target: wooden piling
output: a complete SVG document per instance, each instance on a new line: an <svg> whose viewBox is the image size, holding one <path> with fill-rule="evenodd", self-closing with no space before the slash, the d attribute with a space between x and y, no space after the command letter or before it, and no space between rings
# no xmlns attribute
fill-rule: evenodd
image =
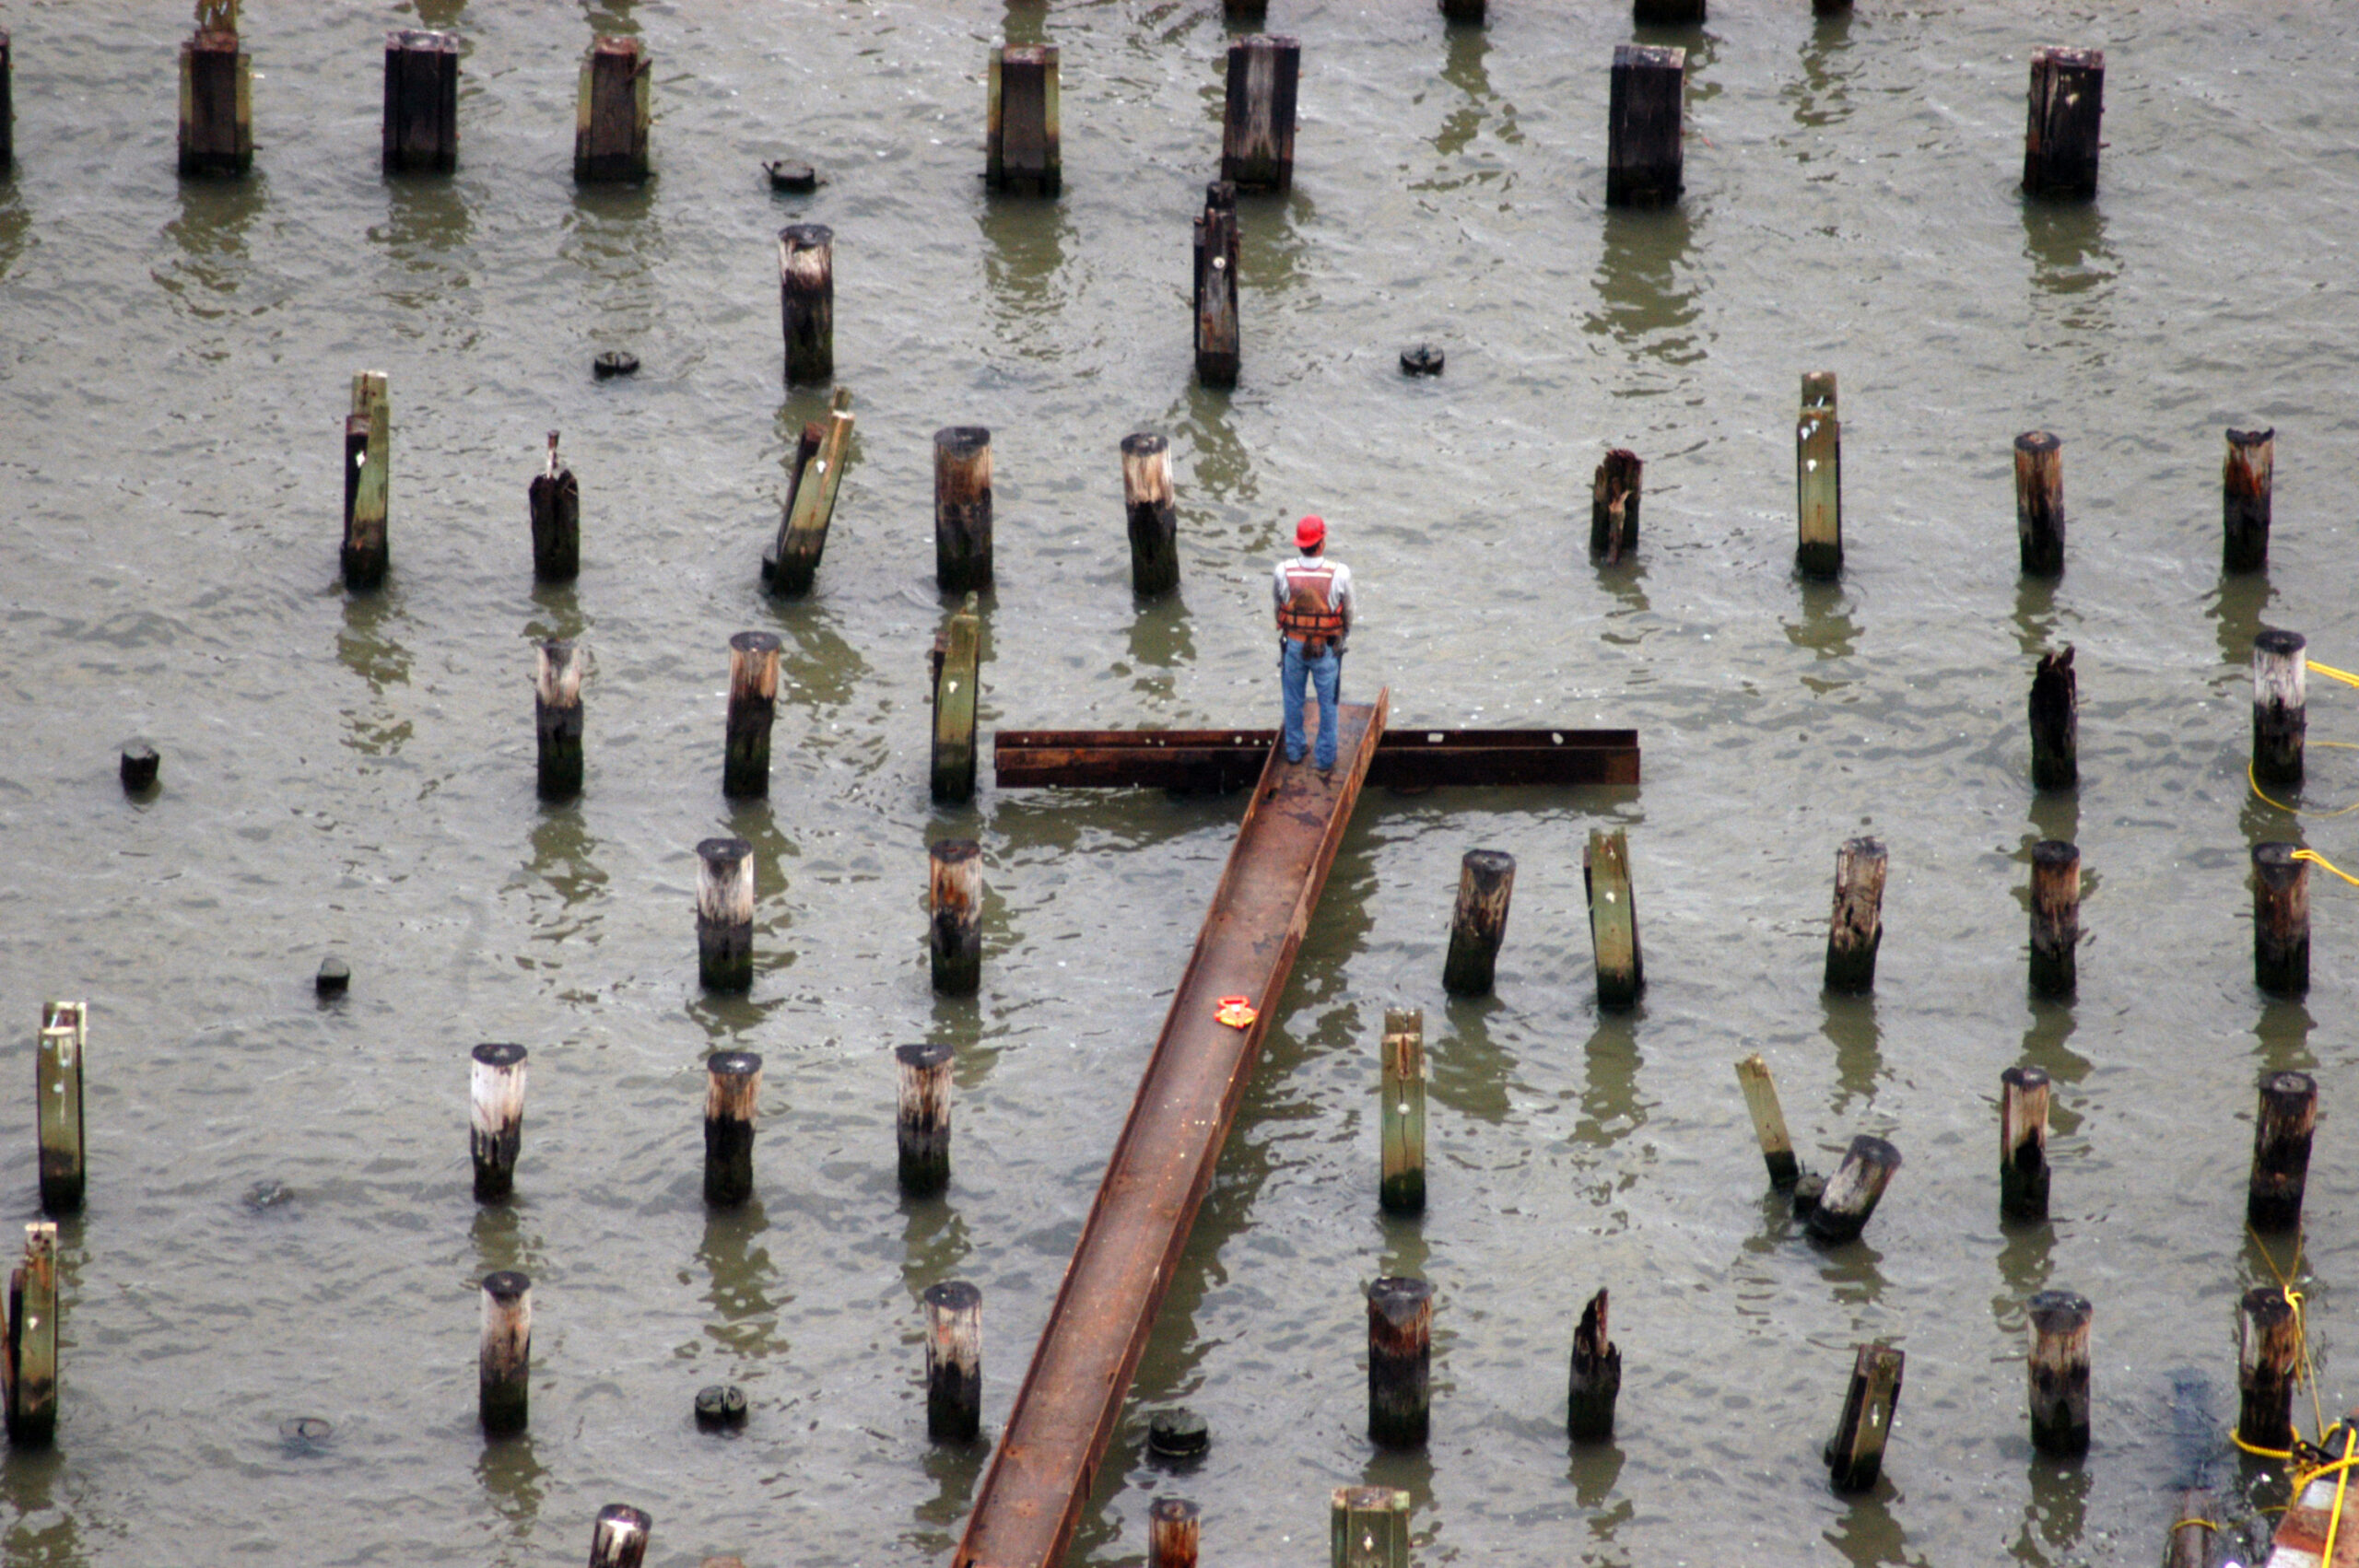
<svg viewBox="0 0 2359 1568"><path fill-rule="evenodd" d="M2105 65L2102 50L2045 47L2033 50L2030 63L2028 116L2022 189L2030 195L2092 197L2097 193Z"/></svg>
<svg viewBox="0 0 2359 1568"><path fill-rule="evenodd" d="M776 703L781 642L775 634L747 630L732 636L729 645L729 680L723 780L723 794L734 799L766 799L769 785L770 740Z"/></svg>
<svg viewBox="0 0 2359 1568"><path fill-rule="evenodd" d="M1387 1010L1380 1045L1380 1207L1389 1213L1421 1213L1426 1202L1426 1079L1420 1010Z"/></svg>
<svg viewBox="0 0 2359 1568"><path fill-rule="evenodd" d="M125 792L135 796L155 786L159 767L159 755L152 746L145 743L135 743L123 748L119 757L119 778Z"/></svg>
<svg viewBox="0 0 2359 1568"><path fill-rule="evenodd" d="M1140 432L1125 437L1120 445L1133 591L1140 596L1161 595L1178 587L1180 567L1176 533L1176 510L1169 468L1168 439L1160 435Z"/></svg>
<svg viewBox="0 0 2359 1568"><path fill-rule="evenodd" d="M854 424L850 389L838 387L833 395L828 421L815 442L808 426L804 436L804 446L775 545L770 591L780 596L799 595L810 591L824 551L843 473L849 458L849 443Z"/></svg>
<svg viewBox="0 0 2359 1568"><path fill-rule="evenodd" d="M341 561L346 586L356 591L381 586L390 564L388 541L390 426L388 379L383 371L363 371L354 377L351 411L346 421L345 528Z"/></svg>
<svg viewBox="0 0 2359 1568"><path fill-rule="evenodd" d="M1241 240L1235 203L1235 186L1226 181L1207 184L1205 210L1194 224L1193 312L1195 369L1199 382L1209 389L1234 388L1242 367L1238 287Z"/></svg>
<svg viewBox="0 0 2359 1568"><path fill-rule="evenodd" d="M1880 1475L1882 1462L1903 1380L1906 1352L1889 1345L1878 1343L1856 1347L1854 1365L1836 1432L1823 1455L1830 1469L1829 1487L1837 1493L1858 1493L1872 1490Z"/></svg>
<svg viewBox="0 0 2359 1568"><path fill-rule="evenodd" d="M1798 542L1796 561L1798 570L1803 577L1821 579L1839 577L1842 566L1840 445L1837 374L1832 371L1804 372L1796 432Z"/></svg>
<svg viewBox="0 0 2359 1568"><path fill-rule="evenodd" d="M1000 45L989 59L986 182L992 190L1055 196L1061 188L1060 50L1054 45Z"/></svg>
<svg viewBox="0 0 2359 1568"><path fill-rule="evenodd" d="M705 1199L709 1207L730 1208L741 1206L751 1198L754 1186L754 1147L758 1097L761 1084L762 1057L753 1052L722 1051L708 1057L708 1087L704 1114L705 1161L703 1188Z"/></svg>
<svg viewBox="0 0 2359 1568"><path fill-rule="evenodd" d="M975 995L980 987L981 868L978 840L956 838L935 841L929 848L929 945L933 989L942 995Z"/></svg>
<svg viewBox="0 0 2359 1568"><path fill-rule="evenodd" d="M10 35L6 29L0 29L0 173L8 170L13 165L13 110L12 79L13 60Z"/></svg>
<svg viewBox="0 0 2359 1568"><path fill-rule="evenodd" d="M454 33L405 29L392 30L385 35L382 128L382 167L387 173L454 171L458 154L457 99L460 64L459 40Z"/></svg>
<svg viewBox="0 0 2359 1568"><path fill-rule="evenodd" d="M2253 1155L2248 1188L2248 1223L2256 1232L2288 1233L2299 1228L2317 1112L2318 1088L2310 1075L2296 1071L2267 1073L2260 1080Z"/></svg>
<svg viewBox="0 0 2359 1568"><path fill-rule="evenodd" d="M483 1043L472 1048L470 1076L470 1152L474 1176L474 1194L479 1202L506 1199L512 1193L514 1170L519 1156L527 1084L528 1053L524 1046L514 1043Z"/></svg>
<svg viewBox="0 0 2359 1568"><path fill-rule="evenodd" d="M1223 0L1224 21L1230 24L1259 24L1266 16L1267 0Z"/></svg>
<svg viewBox="0 0 2359 1568"><path fill-rule="evenodd" d="M2301 1318L2283 1288L2260 1287L2249 1290L2241 1298L2238 1320L2239 1374L2239 1414L2235 1434L2241 1443L2254 1448L2286 1454L2293 1448L2295 1435L2292 1412L2302 1340Z"/></svg>
<svg viewBox="0 0 2359 1568"><path fill-rule="evenodd" d="M2085 1453L2090 1442L2090 1329L2093 1306L2085 1298L2063 1290L2046 1290L2032 1296L2028 1304L2030 1352L2027 1363L2031 1436L2034 1446L2050 1455L2071 1456Z"/></svg>
<svg viewBox="0 0 2359 1568"><path fill-rule="evenodd" d="M1515 862L1513 855L1499 850L1472 849L1464 854L1443 976L1444 989L1454 995L1483 996L1492 991L1496 954L1504 938L1514 883Z"/></svg>
<svg viewBox="0 0 2359 1568"><path fill-rule="evenodd" d="M974 594L970 592L963 608L950 617L937 638L933 652L933 727L930 775L930 796L936 803L957 803L971 800L975 790L980 626Z"/></svg>
<svg viewBox="0 0 2359 1568"><path fill-rule="evenodd" d="M6 1304L5 1423L9 1445L18 1447L48 1447L53 1444L58 1417L58 1296L56 1274L56 1223L49 1220L27 1223L24 1258L9 1275Z"/></svg>
<svg viewBox="0 0 2359 1568"><path fill-rule="evenodd" d="M595 1522L588 1568L642 1568L652 1522L645 1512L627 1504L608 1504L600 1511Z"/></svg>
<svg viewBox="0 0 2359 1568"><path fill-rule="evenodd" d="M1736 1063L1736 1071L1774 1190L1791 1190L1801 1178L1801 1168L1794 1153L1770 1071L1764 1059L1757 1052Z"/></svg>
<svg viewBox="0 0 2359 1568"><path fill-rule="evenodd" d="M1607 1290L1601 1288L1586 1305L1573 1339L1568 1386L1567 1427L1569 1438L1576 1443L1609 1441L1613 1438L1615 1405L1621 1382L1622 1363L1618 1349L1609 1338Z"/></svg>
<svg viewBox="0 0 2359 1568"><path fill-rule="evenodd" d="M1227 47L1226 98L1221 179L1243 190L1285 190L1290 188L1294 151L1300 45L1295 37L1280 35L1256 35L1230 41Z"/></svg>
<svg viewBox="0 0 2359 1568"><path fill-rule="evenodd" d="M1685 52L1682 48L1625 44L1615 46L1611 71L1606 201L1609 206L1654 207L1673 205L1683 189L1682 126Z"/></svg>
<svg viewBox="0 0 2359 1568"><path fill-rule="evenodd" d="M717 837L698 842L699 872L697 904L700 982L706 989L740 992L750 989L752 976L752 942L755 896L752 847L745 839Z"/></svg>
<svg viewBox="0 0 2359 1568"><path fill-rule="evenodd" d="M832 229L824 224L807 223L784 227L778 234L785 375L788 385L822 383L833 378L833 333Z"/></svg>
<svg viewBox="0 0 2359 1568"><path fill-rule="evenodd" d="M1157 1498L1149 1508L1147 1540L1147 1568L1198 1568L1200 1540L1201 1511L1196 1503L1175 1497Z"/></svg>
<svg viewBox="0 0 2359 1568"><path fill-rule="evenodd" d="M1605 1009L1634 1007L1644 989L1645 979L1625 830L1616 828L1610 832L1592 829L1585 848L1583 868L1595 964L1598 1004Z"/></svg>
<svg viewBox="0 0 2359 1568"><path fill-rule="evenodd" d="M524 1273L503 1270L485 1276L481 1282L481 1322L479 1337L479 1423L487 1436L505 1436L526 1431L529 1422L529 1388L532 1317L531 1281Z"/></svg>
<svg viewBox="0 0 2359 1568"><path fill-rule="evenodd" d="M1331 1568L1409 1568L1411 1494L1407 1491L1382 1487L1340 1487L1332 1492L1331 1514Z"/></svg>
<svg viewBox="0 0 2359 1568"><path fill-rule="evenodd" d="M990 430L980 427L951 427L935 432L934 461L937 586L944 592L963 592L989 588L992 580L992 465Z"/></svg>
<svg viewBox="0 0 2359 1568"><path fill-rule="evenodd" d="M1367 1292L1368 1358L1368 1433L1373 1442L1387 1447L1414 1447L1426 1445L1429 1429L1430 1385L1430 1340L1433 1287L1426 1280L1388 1276L1373 1281Z"/></svg>
<svg viewBox="0 0 2359 1568"><path fill-rule="evenodd" d="M580 565L579 506L580 489L578 479L558 459L558 431L548 431L545 470L528 485L528 509L536 580L546 582L570 581L578 576Z"/></svg>
<svg viewBox="0 0 2359 1568"><path fill-rule="evenodd" d="M2072 645L2042 656L2036 666L2028 698L2032 782L2037 790L2071 790L2077 788L2077 683Z"/></svg>
<svg viewBox="0 0 2359 1568"><path fill-rule="evenodd" d="M239 46L236 0L199 0L195 34L182 43L180 53L178 169L182 175L217 173L241 175L250 169L252 154L250 59Z"/></svg>
<svg viewBox="0 0 2359 1568"><path fill-rule="evenodd" d="M340 997L347 992L350 980L350 968L348 963L341 957L332 955L323 960L315 973L315 993L321 998Z"/></svg>
<svg viewBox="0 0 2359 1568"><path fill-rule="evenodd" d="M2224 535L2223 569L2228 572L2258 571L2266 568L2271 512L2273 473L2273 428L2252 431L2227 428L2223 480Z"/></svg>
<svg viewBox="0 0 2359 1568"><path fill-rule="evenodd" d="M1812 1236L1829 1245L1846 1243L1858 1238L1870 1220L1887 1185L1904 1163L1899 1151L1884 1140L1865 1134L1854 1137L1839 1167L1826 1183L1805 1223Z"/></svg>
<svg viewBox="0 0 2359 1568"><path fill-rule="evenodd" d="M84 1124L83 1068L87 1037L88 1003L77 1000L50 1000L43 1005L36 1051L36 1112L40 1201L42 1213L53 1216L78 1213L83 1206L86 1177Z"/></svg>
<svg viewBox="0 0 2359 1568"><path fill-rule="evenodd" d="M2253 696L2251 768L2255 779L2262 785L2298 786L2303 780L2306 716L2306 638L2301 634L2271 627L2256 635L2251 660Z"/></svg>
<svg viewBox="0 0 2359 1568"><path fill-rule="evenodd" d="M2081 884L2079 850L2074 845L2056 840L2043 840L2033 847L2029 909L2029 986L2035 994L2053 999L2070 998L2076 990Z"/></svg>
<svg viewBox="0 0 2359 1568"><path fill-rule="evenodd" d="M2288 998L2303 996L2308 990L2310 935L2307 862L2294 858L2301 846L2290 843L2266 843L2253 846L2255 976L2258 988L2271 994Z"/></svg>
<svg viewBox="0 0 2359 1568"><path fill-rule="evenodd" d="M1481 25L1485 21L1486 0L1439 0L1439 8L1446 24L1459 24Z"/></svg>
<svg viewBox="0 0 2359 1568"><path fill-rule="evenodd" d="M581 67L578 92L574 174L578 183L639 182L648 177L650 127L651 120L651 57L638 38L603 36L595 38Z"/></svg>
<svg viewBox="0 0 2359 1568"><path fill-rule="evenodd" d="M2212 1517L2214 1506L2212 1492L2202 1488L2189 1488L2181 1494L2178 1514L2168 1533L2164 1568L2210 1568L2213 1561L2218 1527Z"/></svg>
<svg viewBox="0 0 2359 1568"><path fill-rule="evenodd" d="M1837 849L1829 935L1826 948L1824 984L1827 990L1844 994L1867 994L1872 990L1876 958L1881 940L1881 900L1886 880L1888 859L1885 847L1875 837L1864 837L1845 841Z"/></svg>
<svg viewBox="0 0 2359 1568"><path fill-rule="evenodd" d="M2007 1219L2040 1222L2048 1217L2051 1172L2046 1155L2051 1093L2049 1075L2036 1066L2014 1066L2002 1071L2000 1121L2000 1178L2001 1211Z"/></svg>
<svg viewBox="0 0 2359 1568"><path fill-rule="evenodd" d="M929 1328L926 1350L928 1436L935 1443L974 1443L980 1435L982 1355L981 1291L972 1283L957 1280L930 1285L923 1293Z"/></svg>
<svg viewBox="0 0 2359 1568"><path fill-rule="evenodd" d="M1625 555L1635 551L1639 535L1643 462L1634 451L1619 448L1608 451L1593 475L1590 554L1608 564L1617 564Z"/></svg>
<svg viewBox="0 0 2359 1568"><path fill-rule="evenodd" d="M898 1173L900 1188L910 1196L928 1196L946 1189L950 1177L954 1048L944 1041L896 1047Z"/></svg>
<svg viewBox="0 0 2359 1568"><path fill-rule="evenodd" d="M1708 12L1707 0L1633 0L1633 22L1637 27L1700 27L1706 22Z"/></svg>
<svg viewBox="0 0 2359 1568"><path fill-rule="evenodd" d="M2060 439L2045 430L2020 433L2013 441L2016 500L2021 572L2028 576L2054 577L2064 569L2066 519L2061 476Z"/></svg>
<svg viewBox="0 0 2359 1568"><path fill-rule="evenodd" d="M584 651L572 642L550 641L537 646L534 684L538 796L546 802L570 801L581 792L584 778L584 709L581 692L587 662Z"/></svg>

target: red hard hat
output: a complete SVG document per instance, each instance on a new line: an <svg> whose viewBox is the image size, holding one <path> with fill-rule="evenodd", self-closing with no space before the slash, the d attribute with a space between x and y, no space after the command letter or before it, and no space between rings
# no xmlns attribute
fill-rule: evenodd
<svg viewBox="0 0 2359 1568"><path fill-rule="evenodd" d="M1326 528L1322 519L1315 515L1305 515L1297 523L1295 536L1297 548L1309 548L1320 544L1325 537Z"/></svg>

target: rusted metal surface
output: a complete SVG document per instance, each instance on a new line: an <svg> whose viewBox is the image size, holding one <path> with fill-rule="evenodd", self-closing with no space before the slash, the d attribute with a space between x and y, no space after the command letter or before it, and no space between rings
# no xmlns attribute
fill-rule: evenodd
<svg viewBox="0 0 2359 1568"><path fill-rule="evenodd" d="M1326 780L1307 765L1289 765L1265 744L1262 772L1205 921L954 1559L954 1568L1050 1568L1065 1550L1103 1457L1144 1345L1204 1193L1383 728L1388 698L1381 692L1374 705L1344 704L1340 714L1339 763ZM1259 1016L1242 1030L1215 1021L1219 998L1247 996Z"/></svg>
<svg viewBox="0 0 2359 1568"><path fill-rule="evenodd" d="M1258 778L1277 734L1268 730L1174 731L1002 731L994 735L994 778L1001 787L1061 785L1158 787L1195 791L1241 788ZM1370 785L1408 789L1445 785L1637 784L1640 755L1634 731L1395 729L1381 735L1366 780Z"/></svg>

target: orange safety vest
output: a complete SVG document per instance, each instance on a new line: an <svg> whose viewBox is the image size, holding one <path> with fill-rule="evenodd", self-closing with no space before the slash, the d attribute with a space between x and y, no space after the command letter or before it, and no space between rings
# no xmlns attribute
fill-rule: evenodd
<svg viewBox="0 0 2359 1568"><path fill-rule="evenodd" d="M1289 565L1285 570L1290 599L1277 614L1282 635L1320 644L1341 637L1344 625L1343 612L1331 603L1330 593L1335 574L1332 568L1309 568Z"/></svg>

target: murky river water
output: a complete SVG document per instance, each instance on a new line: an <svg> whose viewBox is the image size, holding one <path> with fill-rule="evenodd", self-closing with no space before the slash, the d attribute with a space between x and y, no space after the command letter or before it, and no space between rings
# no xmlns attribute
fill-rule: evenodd
<svg viewBox="0 0 2359 1568"><path fill-rule="evenodd" d="M1297 188L1243 205L1245 375L1234 396L1192 387L1185 311L1189 220L1217 162L1223 23L1204 0L1011 7L879 3L247 7L258 153L242 183L181 182L172 163L177 6L12 3L19 168L0 182L0 1001L21 1045L41 999L92 1002L88 1216L66 1225L63 1438L0 1468L8 1562L578 1562L600 1504L630 1501L655 1516L653 1562L881 1564L945 1558L982 1468L924 1441L917 1292L962 1275L987 1293L987 1423L1003 1421L1240 813L1156 793L1000 792L938 812L927 803L924 650L943 614L930 554L933 429L991 427L997 458L999 589L988 606L983 725L1273 722L1262 578L1294 516L1320 509L1363 595L1349 685L1412 723L1635 724L1647 748L1638 791L1371 794L1336 863L1271 1045L1139 1377L1137 1403L1184 1398L1215 1432L1208 1461L1178 1483L1145 1469L1127 1418L1076 1560L1136 1561L1148 1502L1175 1485L1204 1507L1209 1562L1318 1563L1330 1488L1367 1478L1414 1492L1420 1561L1750 1564L2140 1562L2158 1551L2189 1445L2233 1410L2233 1302L2267 1278L2241 1229L2254 1077L2317 1067L2325 1102L2313 1166L2313 1347L2330 1411L2356 1393L2335 1350L2358 1257L2348 1116L2358 894L2317 877L2317 982L2306 1004L2266 1003L2250 986L2246 845L2298 830L2247 794L2245 658L2264 620L2350 665L2359 11L2315 3L1729 5L1690 45L1687 194L1675 213L1603 210L1605 67L1628 13L1616 6L1496 0L1488 30L1447 33L1425 3L1273 2L1270 24L1303 39ZM781 393L772 232L816 218L837 229L839 372L861 423L814 598L774 605L756 568L792 437L825 392ZM1863 1244L1833 1254L1792 1235L1766 1199L1731 1061L1758 1048L1777 1071L1805 1159L1825 1168L1857 1131L1892 1138L1908 1160ZM2017 193L2027 53L2043 41L2107 51L2105 190L2094 205L2027 208ZM981 190L982 63L995 38L1063 47L1066 193L990 201ZM380 40L391 25L447 25L467 37L455 178L388 182L377 170ZM1359 1285L1420 1271L1437 1282L1435 1437L1414 1457L1364 1440ZM641 191L576 191L569 176L580 53L594 31L638 31L655 58L657 179ZM2023 1414L2025 1298L2049 1284L2095 1301L2095 1448L2084 1463L2035 1457ZM1376 1208L1375 1042L1388 1006L1425 1008L1434 1073L1431 1206L1416 1223ZM336 580L340 437L352 372L390 372L393 410L393 580L349 598ZM1849 571L1838 587L1792 579L1790 451L1800 373L1842 376ZM692 844L734 831L758 848L758 974L751 997L717 1000L695 985ZM475 1281L520 1267L535 1280L534 1426L529 1440L487 1449L474 1423ZM1819 1448L1851 1345L1888 1336L1909 1356L1887 1480L1872 1497L1832 1497ZM1593 1006L1579 855L1591 826L1629 830L1651 988L1633 1015ZM958 1046L957 1184L945 1201L903 1202L891 1154L891 1047ZM986 983L979 1001L936 1001L922 952L923 842L976 834L987 858ZM767 1058L758 1203L710 1219L699 1200L704 1052L736 1046ZM477 1040L526 1042L534 1056L519 1201L479 1211L468 1190L465 1055ZM767 805L719 792L725 638L774 628L786 645L775 785ZM1862 830L1892 848L1880 982L1872 1001L1825 998L1818 985L1835 846ZM553 634L593 649L588 787L578 805L534 798L531 644ZM2071 1006L2024 997L2024 891L2037 839L2077 840L2087 885L2081 992ZM2054 1076L2054 1220L2003 1229L1996 1215L1993 1108L2000 1071L2019 1061ZM1183 588L1133 603L1115 448L1134 428L1169 435L1180 485ZM1460 854L1510 849L1520 863L1494 998L1447 1000L1440 954ZM2267 579L2223 580L2217 466L2224 425L2279 430L2277 532ZM2070 566L2054 585L2019 579L2009 440L2043 426L2064 438ZM1600 1284L1627 1366L1619 1440L1570 1454L1561 1426L1573 1312ZM2035 800L2022 706L2035 656L2071 642L2082 673L2079 799ZM584 571L576 586L534 588L522 504L552 427L583 481ZM1626 443L1649 460L1636 563L1603 571L1584 551L1588 479L1599 453ZM29 1051L14 1051L0 1194L34 1212ZM702 1384L739 1383L755 1416L734 1438L699 1434L689 1400ZM2359 741L2359 691L2314 684L2312 736ZM150 737L164 787L126 802L112 778L117 743ZM2315 750L2309 803L2359 801L2359 762ZM763 158L807 157L830 183L774 197ZM2359 863L2358 819L2303 824L2323 852ZM1405 380L1404 345L1430 338L1449 356L1438 381ZM309 979L331 950L356 973L341 1004ZM601 384L592 357L628 348L637 379Z"/></svg>

